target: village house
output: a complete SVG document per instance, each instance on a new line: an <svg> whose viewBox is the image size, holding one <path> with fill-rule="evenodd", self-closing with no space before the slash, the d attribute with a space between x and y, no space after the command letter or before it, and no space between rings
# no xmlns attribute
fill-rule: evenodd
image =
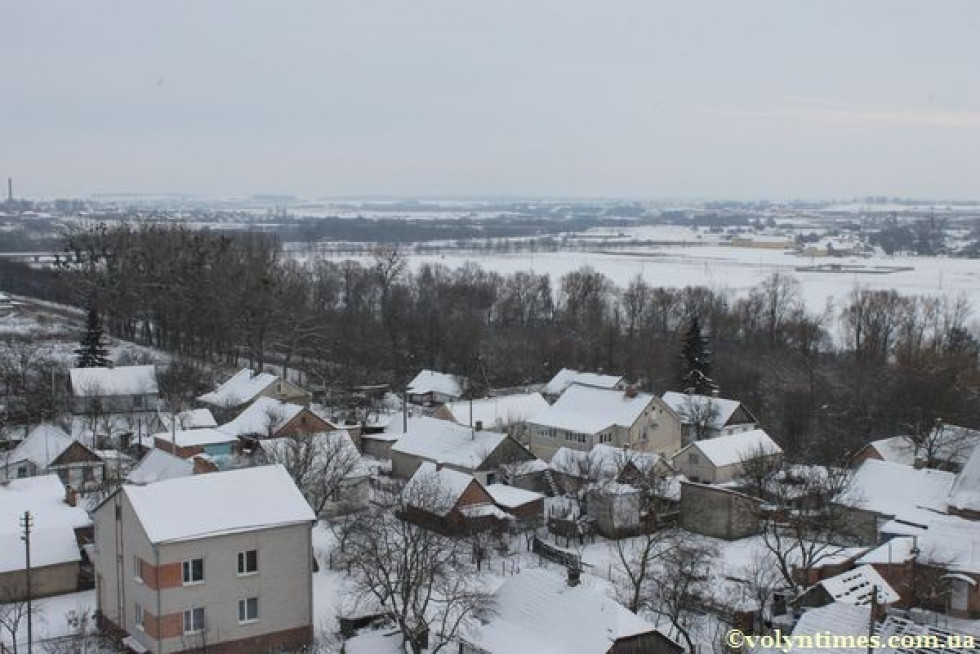
<svg viewBox="0 0 980 654"><path fill-rule="evenodd" d="M505 527L512 518L495 505L493 498L482 484L471 475L444 467L439 464L426 462L420 465L403 489L402 496L403 509L401 518L430 530L449 535L458 535Z"/></svg>
<svg viewBox="0 0 980 654"><path fill-rule="evenodd" d="M975 448L970 455L956 476L948 497L948 509L949 513L973 520L980 520L980 448Z"/></svg>
<svg viewBox="0 0 980 654"><path fill-rule="evenodd" d="M338 430L338 426L328 421L307 407L296 404L284 402L264 396L258 398L235 418L219 427L220 430L234 436L261 438L280 438L300 433L311 434Z"/></svg>
<svg viewBox="0 0 980 654"><path fill-rule="evenodd" d="M97 607L105 627L125 636L124 644L134 651L168 653L190 651L263 653L276 649L294 650L311 643L313 630L312 597L313 557L311 527L316 517L284 468L277 466L258 467L161 481L144 486L124 485L94 510L95 534L94 557Z"/></svg>
<svg viewBox="0 0 980 654"><path fill-rule="evenodd" d="M529 523L538 523L544 520L544 494L527 490L514 486L498 483L485 486L485 490L492 498L495 505L508 514L521 521Z"/></svg>
<svg viewBox="0 0 980 654"><path fill-rule="evenodd" d="M639 392L632 387L623 391L586 386L576 383L567 388L553 405L528 420L527 438L532 451L543 459L549 460L561 446L589 452L597 444L609 444L620 448L627 447L636 451L663 454L671 454L681 446L681 425L679 417L658 396Z"/></svg>
<svg viewBox="0 0 980 654"><path fill-rule="evenodd" d="M308 406L311 401L311 394L299 387L270 373L257 373L249 369L242 369L214 390L197 397L200 402L219 409L235 409L252 403L262 396L283 402Z"/></svg>
<svg viewBox="0 0 980 654"><path fill-rule="evenodd" d="M9 479L29 477L56 473L63 483L77 492L84 492L99 487L105 479L105 462L96 452L71 437L60 428L50 424L43 424L36 427L10 452L0 452L0 479Z"/></svg>
<svg viewBox="0 0 980 654"><path fill-rule="evenodd" d="M874 459L921 468L925 467L957 473L961 471L980 442L980 431L957 426L938 423L928 435L917 441L908 436L897 436L873 441L859 450L852 459L852 465L857 466L866 459Z"/></svg>
<svg viewBox="0 0 980 654"><path fill-rule="evenodd" d="M218 427L218 423L209 409L205 408L199 408L181 411L173 414L162 411L158 412L157 419L162 431L185 430L189 429Z"/></svg>
<svg viewBox="0 0 980 654"><path fill-rule="evenodd" d="M448 374L425 369L420 372L407 386L405 391L409 402L420 405L432 405L441 404L459 399L463 394L463 385L459 377Z"/></svg>
<svg viewBox="0 0 980 654"><path fill-rule="evenodd" d="M532 652L539 654L679 654L685 650L653 626L597 590L579 585L577 575L570 574L568 581L544 568L523 570L516 575L507 578L494 594L487 611L480 613L481 624L468 631L463 637L460 652L464 654L512 654L516 652Z"/></svg>
<svg viewBox="0 0 980 654"><path fill-rule="evenodd" d="M189 476L194 473L194 463L189 459L176 456L162 449L155 448L149 450L146 454L129 472L125 478L125 482L137 485L142 485Z"/></svg>
<svg viewBox="0 0 980 654"><path fill-rule="evenodd" d="M140 366L120 366L112 368L95 367L91 368L73 368L69 370L72 412L78 415L126 413L150 411L156 411L158 407L158 386L155 366L150 365Z"/></svg>
<svg viewBox="0 0 980 654"><path fill-rule="evenodd" d="M235 456L241 450L239 438L219 428L202 428L159 433L152 436L154 447L184 459L190 459L199 454L218 459L225 459Z"/></svg>
<svg viewBox="0 0 980 654"><path fill-rule="evenodd" d="M729 483L743 476L746 462L752 461L752 465L763 464L775 469L782 462L782 450L763 429L755 429L749 431L736 433L691 443L672 456L672 467L691 481L715 484Z"/></svg>
<svg viewBox="0 0 980 654"><path fill-rule="evenodd" d="M747 408L739 401L711 396L673 392L663 393L663 401L680 417L682 424L682 432L684 443L751 430L757 426L757 420Z"/></svg>
<svg viewBox="0 0 980 654"><path fill-rule="evenodd" d="M759 534L761 500L733 489L694 482L680 481L680 526L690 532L727 540L736 540Z"/></svg>
<svg viewBox="0 0 980 654"><path fill-rule="evenodd" d="M447 421L430 418L413 418L408 421L408 429L391 448L392 473L395 478L409 479L423 462L440 463L445 467L474 476L483 484L492 484L501 480L501 467L535 460L534 455L514 439L504 434L486 431L478 431Z"/></svg>
<svg viewBox="0 0 980 654"><path fill-rule="evenodd" d="M547 408L549 404L540 393L525 393L499 396L469 401L463 400L444 404L433 413L433 417L452 421L465 426L473 426L477 429L507 433L522 441L526 421Z"/></svg>
<svg viewBox="0 0 980 654"><path fill-rule="evenodd" d="M625 390L627 384L621 376L579 371L571 369L563 368L548 381L540 392L548 402L553 402L573 384L577 384L612 390Z"/></svg>
<svg viewBox="0 0 980 654"><path fill-rule="evenodd" d="M85 510L75 505L74 495L66 490L56 475L43 475L29 478L0 481L0 603L15 601L25 598L27 589L25 544L22 538L21 521L25 512L30 512L32 523L31 561L32 575L32 596L36 598L79 591L84 563L80 547L91 538L92 522Z"/></svg>
<svg viewBox="0 0 980 654"><path fill-rule="evenodd" d="M820 580L809 588L793 603L798 606L819 607L836 602L840 602L857 606L876 606L879 610L878 616L883 616L886 608L900 601L900 596L877 571L873 566L865 564L830 577Z"/></svg>

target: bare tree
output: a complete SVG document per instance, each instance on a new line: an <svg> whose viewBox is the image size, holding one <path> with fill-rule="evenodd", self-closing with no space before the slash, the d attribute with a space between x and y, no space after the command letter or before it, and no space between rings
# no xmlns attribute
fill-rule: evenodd
<svg viewBox="0 0 980 654"><path fill-rule="evenodd" d="M664 547L660 562L656 569L652 586L654 592L650 600L650 607L656 613L668 619L680 637L684 639L689 651L696 650L691 625L693 616L700 612L707 596L711 560L718 555L714 545L692 534L676 529Z"/></svg>
<svg viewBox="0 0 980 654"><path fill-rule="evenodd" d="M342 430L320 434L295 434L282 438L262 441L262 447L269 462L283 465L304 495L317 515L322 514L329 502L342 500L344 487L361 463L360 454L347 433Z"/></svg>
<svg viewBox="0 0 980 654"><path fill-rule="evenodd" d="M18 654L18 641L25 639L21 630L26 628L28 616L28 602L23 597L26 593L24 586L17 586L0 589L0 630L8 634L10 640L13 654ZM40 613L39 605L35 602L31 606L30 615L36 620Z"/></svg>

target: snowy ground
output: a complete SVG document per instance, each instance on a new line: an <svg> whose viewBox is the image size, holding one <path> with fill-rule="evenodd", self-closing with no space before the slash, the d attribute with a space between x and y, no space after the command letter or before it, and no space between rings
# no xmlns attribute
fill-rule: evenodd
<svg viewBox="0 0 980 654"><path fill-rule="evenodd" d="M35 642L62 637L78 633L78 617L86 615L91 616L95 611L96 599L94 589L81 592L34 600L35 612L33 623L33 634ZM27 629L26 620L21 622L17 634L17 640L26 652ZM7 631L0 631L0 642L9 647L12 643L11 634Z"/></svg>

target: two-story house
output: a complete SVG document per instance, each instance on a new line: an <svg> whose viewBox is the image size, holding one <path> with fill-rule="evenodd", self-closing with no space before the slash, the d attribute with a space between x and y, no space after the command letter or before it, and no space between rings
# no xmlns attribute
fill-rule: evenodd
<svg viewBox="0 0 980 654"><path fill-rule="evenodd" d="M670 455L681 447L681 420L661 398L651 394L639 392L632 387L622 390L593 387L576 383L568 387L552 406L529 419L526 433L531 450L542 459L549 460L560 447L588 451L598 444L608 444L637 451Z"/></svg>
<svg viewBox="0 0 980 654"><path fill-rule="evenodd" d="M106 627L126 634L124 643L133 650L166 654L191 650L215 652L262 652L297 649L313 640L312 592L313 555L311 529L315 515L283 466L265 466L168 480L142 486L125 485L97 506L92 515L95 523L94 558L97 606Z"/></svg>

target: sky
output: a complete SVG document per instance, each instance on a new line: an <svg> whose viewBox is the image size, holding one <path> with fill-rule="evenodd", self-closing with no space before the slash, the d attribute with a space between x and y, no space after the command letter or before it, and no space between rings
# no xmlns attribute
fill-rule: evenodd
<svg viewBox="0 0 980 654"><path fill-rule="evenodd" d="M85 196L106 193L187 194L217 196L281 193L301 196L742 198L844 198L879 195L926 198L980 198L980 3L975 0L670 0L228 0L106 1L0 0L0 177L13 176L17 197Z"/></svg>

